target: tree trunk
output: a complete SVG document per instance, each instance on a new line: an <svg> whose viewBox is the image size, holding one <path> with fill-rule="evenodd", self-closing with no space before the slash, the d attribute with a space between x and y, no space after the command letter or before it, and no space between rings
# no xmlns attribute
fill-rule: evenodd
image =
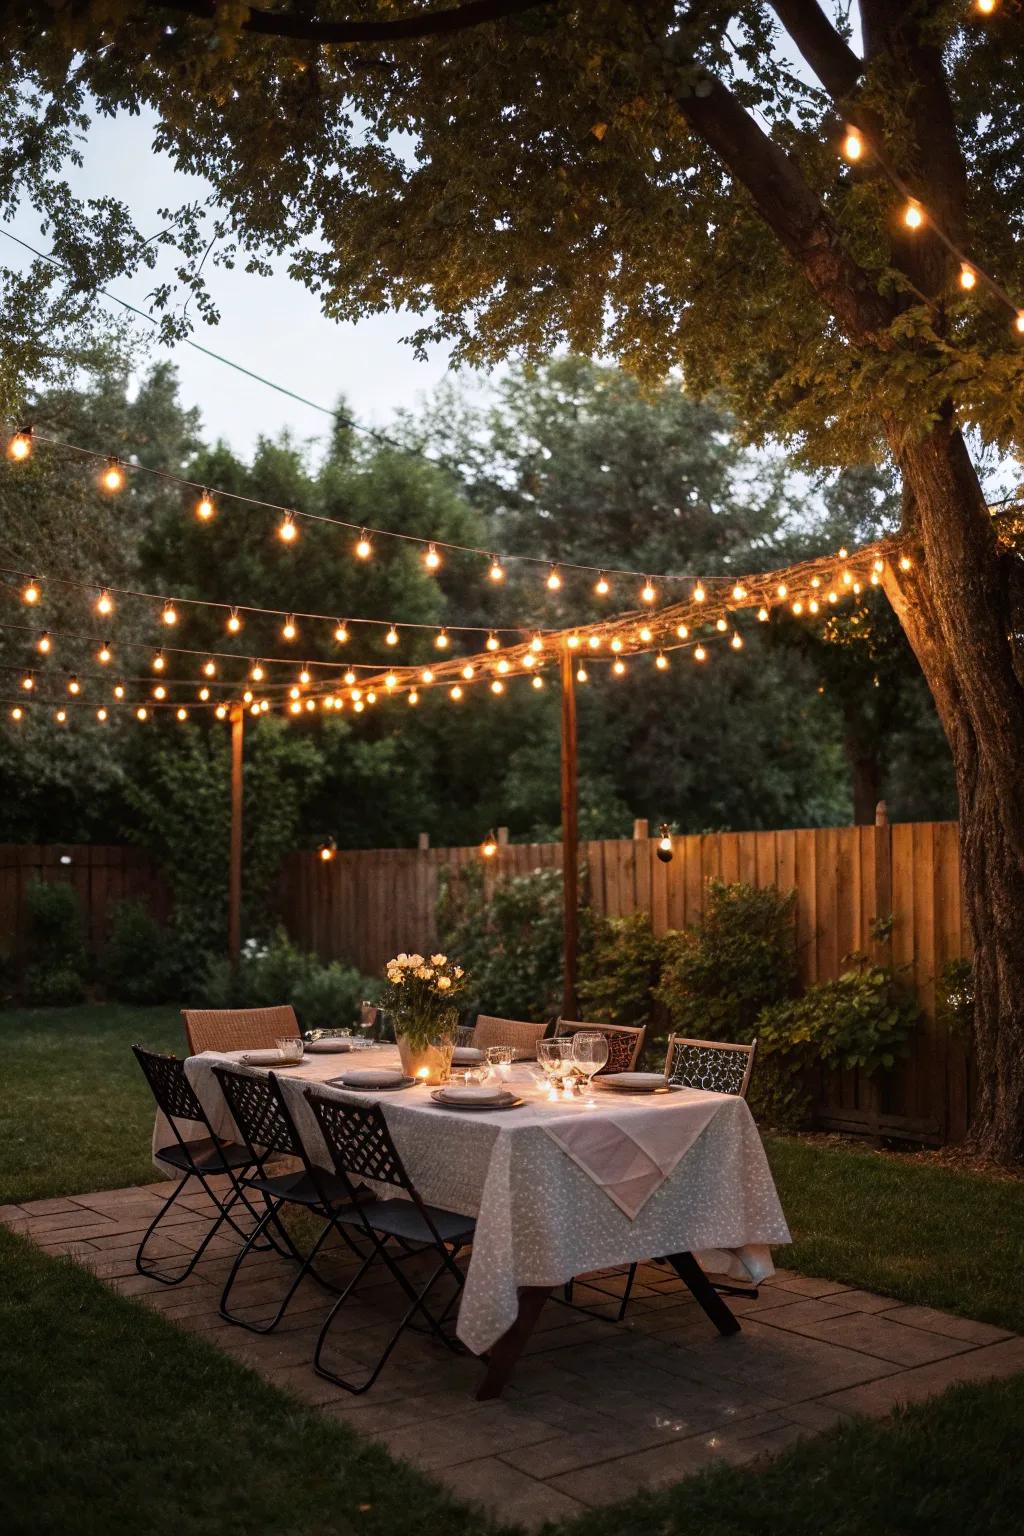
<svg viewBox="0 0 1024 1536"><path fill-rule="evenodd" d="M909 572L888 571L885 586L935 698L954 761L960 811L960 846L963 899L975 947L975 1037L980 1093L968 1140L976 1151L1007 1163L1024 1159L1024 944L1020 938L1024 907L1024 691L1016 670L1007 586L990 517L959 431L942 426L918 442L889 439L903 475L907 529L919 542L919 554Z"/></svg>
<svg viewBox="0 0 1024 1536"><path fill-rule="evenodd" d="M853 804L853 820L855 825L874 825L877 802L881 799L881 767L876 754L869 749L862 748L848 733L844 740L844 745L851 772Z"/></svg>

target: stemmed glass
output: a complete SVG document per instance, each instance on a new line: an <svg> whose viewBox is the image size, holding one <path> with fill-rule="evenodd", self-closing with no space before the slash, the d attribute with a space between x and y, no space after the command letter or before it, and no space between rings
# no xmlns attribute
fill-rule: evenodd
<svg viewBox="0 0 1024 1536"><path fill-rule="evenodd" d="M592 1078L607 1062L609 1054L607 1037L598 1031L579 1031L574 1036L572 1044L572 1061L575 1069L585 1076L584 1102L587 1107L594 1107L596 1102L593 1096L591 1084Z"/></svg>
<svg viewBox="0 0 1024 1536"><path fill-rule="evenodd" d="M565 1057L565 1041L559 1039L541 1040L537 1046L537 1061L547 1078L549 1086L548 1099L554 1102L558 1097L558 1080L563 1076Z"/></svg>

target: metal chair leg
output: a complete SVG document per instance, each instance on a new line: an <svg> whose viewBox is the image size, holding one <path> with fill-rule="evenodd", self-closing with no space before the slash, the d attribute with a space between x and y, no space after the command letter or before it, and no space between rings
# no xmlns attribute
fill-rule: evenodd
<svg viewBox="0 0 1024 1536"><path fill-rule="evenodd" d="M229 1223L244 1241L247 1237L236 1225L229 1213L240 1197L240 1191L236 1185L232 1193L226 1201L219 1199L201 1172L190 1172L178 1181L172 1194L163 1204L140 1241L135 1258L137 1273L169 1286L180 1284L189 1277L206 1250L210 1242L225 1222ZM144 1262L144 1251L148 1242L193 1177L197 1180L218 1209L218 1213L201 1242L194 1251L186 1267L180 1274L172 1275Z"/></svg>

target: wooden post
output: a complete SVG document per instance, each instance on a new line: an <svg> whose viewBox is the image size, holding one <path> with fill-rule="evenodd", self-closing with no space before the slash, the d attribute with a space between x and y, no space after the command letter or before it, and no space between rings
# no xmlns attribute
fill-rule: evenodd
<svg viewBox="0 0 1024 1536"><path fill-rule="evenodd" d="M562 1016L572 1020L577 1016L576 991L578 952L578 792L577 733L574 666L573 653L566 646L561 655L561 793L563 884L563 987Z"/></svg>
<svg viewBox="0 0 1024 1536"><path fill-rule="evenodd" d="M240 961L241 941L243 783L244 709L240 703L232 707L230 715L231 729L231 824L230 835L228 948L231 967L236 970Z"/></svg>
<svg viewBox="0 0 1024 1536"><path fill-rule="evenodd" d="M633 826L633 841L639 841L646 840L649 835L649 823L647 818L635 818Z"/></svg>
<svg viewBox="0 0 1024 1536"><path fill-rule="evenodd" d="M430 849L430 834L427 832L420 832L418 835L418 849L422 852Z"/></svg>
<svg viewBox="0 0 1024 1536"><path fill-rule="evenodd" d="M507 846L509 842L509 828L500 826L497 829L496 836L499 847Z"/></svg>

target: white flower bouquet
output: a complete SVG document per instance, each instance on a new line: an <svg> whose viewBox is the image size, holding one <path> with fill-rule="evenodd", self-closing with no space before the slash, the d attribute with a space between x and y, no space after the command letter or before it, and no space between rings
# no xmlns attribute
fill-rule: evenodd
<svg viewBox="0 0 1024 1536"><path fill-rule="evenodd" d="M387 985L380 1005L392 1018L397 1036L405 1038L412 1047L420 1049L445 1037L453 1038L459 1014L454 1000L464 988L467 980L464 969L440 953L429 956L402 953L388 962L385 971Z"/></svg>

